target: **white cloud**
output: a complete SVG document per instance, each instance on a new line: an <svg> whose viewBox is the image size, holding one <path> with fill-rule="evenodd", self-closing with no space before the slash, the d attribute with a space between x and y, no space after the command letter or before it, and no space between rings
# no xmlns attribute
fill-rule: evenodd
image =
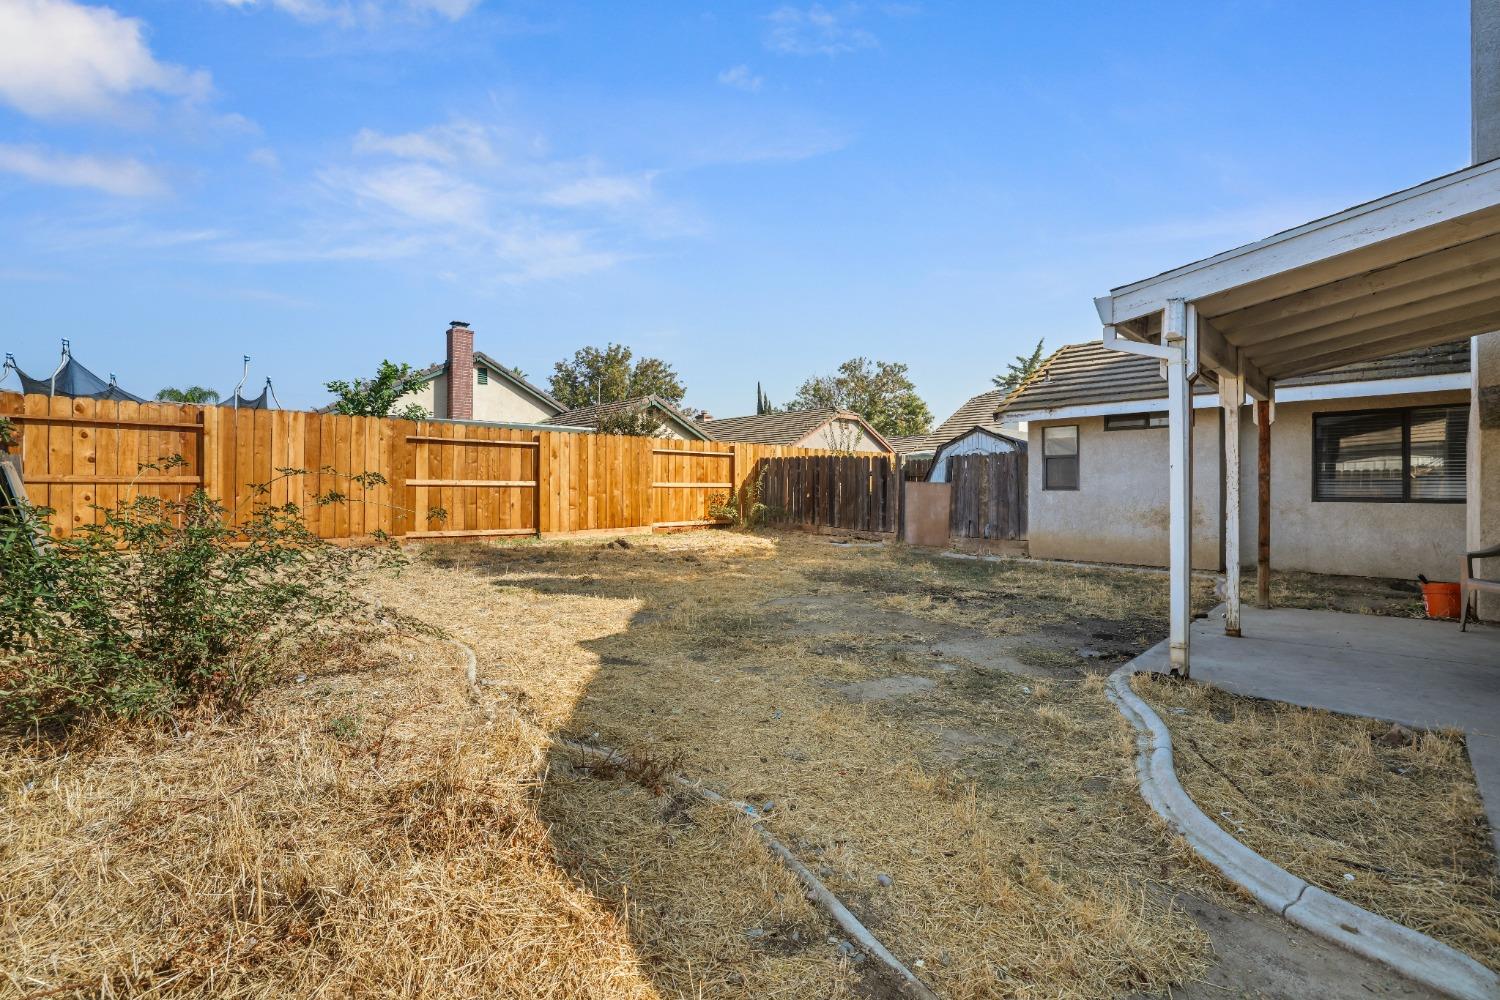
<svg viewBox="0 0 1500 1000"><path fill-rule="evenodd" d="M398 164L365 171L331 171L323 175L324 182L347 191L364 204L391 210L406 218L420 223L455 227L466 229L482 225L488 209L486 194L481 188L439 168L424 164Z"/></svg>
<svg viewBox="0 0 1500 1000"><path fill-rule="evenodd" d="M108 7L88 6L66 0L3 0L0 4L0 98L33 117L115 115L128 98L149 94L194 100L206 97L210 90L210 75L157 61L149 49L141 20L122 16Z"/></svg>
<svg viewBox="0 0 1500 1000"><path fill-rule="evenodd" d="M599 207L618 207L644 201L652 195L650 177L602 176L589 176L566 182L544 193L541 199L551 205L570 208Z"/></svg>
<svg viewBox="0 0 1500 1000"><path fill-rule="evenodd" d="M275 150L269 147L257 147L248 153L248 159L252 163L270 170L279 170L281 165L279 157Z"/></svg>
<svg viewBox="0 0 1500 1000"><path fill-rule="evenodd" d="M264 6L274 7L302 21L311 23L330 22L345 26L370 25L394 18L429 15L436 15L451 21L460 20L475 9L482 0L217 0L222 4L237 8Z"/></svg>
<svg viewBox="0 0 1500 1000"><path fill-rule="evenodd" d="M123 197L148 197L165 193L168 188L162 178L149 167L137 160L129 158L106 158L84 155L71 155L52 152L33 146L0 145L0 170L21 176L33 181L60 186L88 188Z"/></svg>
<svg viewBox="0 0 1500 1000"><path fill-rule="evenodd" d="M868 30L851 23L860 13L860 7L851 3L835 10L814 3L805 9L788 5L778 8L767 17L770 25L765 41L767 47L774 52L796 55L836 55L879 46L878 38Z"/></svg>
<svg viewBox="0 0 1500 1000"><path fill-rule="evenodd" d="M356 134L353 144L354 152L362 154L384 154L403 159L445 164L468 163L486 165L495 162L498 158L487 129L472 123L458 121L416 132L387 134L366 128Z"/></svg>
<svg viewBox="0 0 1500 1000"><path fill-rule="evenodd" d="M725 70L718 74L717 80L720 84L748 92L759 92L764 82L763 77L753 74L748 66L741 64Z"/></svg>

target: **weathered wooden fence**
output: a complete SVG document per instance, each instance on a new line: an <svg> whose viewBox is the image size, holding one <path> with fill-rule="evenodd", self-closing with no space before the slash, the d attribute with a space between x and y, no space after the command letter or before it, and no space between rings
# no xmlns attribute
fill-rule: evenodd
<svg viewBox="0 0 1500 1000"><path fill-rule="evenodd" d="M980 454L953 456L948 459L947 478L951 484L950 537L1004 540L1025 539L1027 531L1027 462L1025 452L1014 452L1003 454Z"/></svg>
<svg viewBox="0 0 1500 1000"><path fill-rule="evenodd" d="M830 453L776 446L640 438L443 421L413 421L277 410L245 410L166 403L138 403L0 393L0 414L16 424L18 441L8 450L19 459L29 501L54 510L54 531L61 535L102 518L98 509L141 494L178 500L200 486L243 520L258 500L257 485L270 484L264 501L301 504L313 529L325 539L359 539L378 531L400 537L470 537L567 533L712 524L711 498L745 486L767 460L820 459ZM866 473L870 458L851 458L850 479L819 478L817 502L807 501L833 518L895 523L883 510L895 502L887 460L879 480ZM366 472L379 472L388 482L366 487L348 478ZM319 505L315 500L333 490L348 495L345 503ZM879 488L879 500L861 499L859 493ZM283 475L278 469L307 469L306 475ZM163 462L181 455L181 465Z"/></svg>
<svg viewBox="0 0 1500 1000"><path fill-rule="evenodd" d="M768 458L759 464L759 473L763 502L771 507L778 522L865 532L889 533L898 530L901 474L889 455L806 455L791 457Z"/></svg>

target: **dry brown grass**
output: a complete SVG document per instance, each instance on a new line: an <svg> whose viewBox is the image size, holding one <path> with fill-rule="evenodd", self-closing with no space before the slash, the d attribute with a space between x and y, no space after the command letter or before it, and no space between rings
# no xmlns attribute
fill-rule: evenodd
<svg viewBox="0 0 1500 1000"><path fill-rule="evenodd" d="M1386 724L1228 694L1208 687L1137 676L1133 686L1165 719L1177 743L1176 766L1186 791L1219 824L1256 851L1328 891L1452 945L1494 968L1500 968L1500 881L1478 792L1459 733L1420 733L1407 743Z"/></svg>
<svg viewBox="0 0 1500 1000"><path fill-rule="evenodd" d="M590 544L432 549L426 563L445 572L413 574L384 597L411 613L444 611L507 698L552 730L591 736L635 754L680 757L687 772L728 795L771 804L769 823L896 953L946 996L1092 997L1158 989L1190 977L1206 958L1206 936L1169 902L1182 888L1210 891L1210 882L1161 832L1133 794L1124 729L1096 680L1044 683L972 671L978 691L942 689L922 698L923 712L948 713L994 738L956 768L941 752L931 718L887 706L850 703L833 685L933 667L890 643L943 636L963 614L977 624L1002 616L1008 628L1035 628L1035 620L1118 613L1135 629L1155 610L1135 575L1118 574L1125 595L1109 595L1106 571L1067 572L1055 586L1033 568L943 562L888 549L839 549L820 539L716 533L633 539L629 550ZM659 806L600 808L601 786L555 773L543 795L543 811L581 880L607 899L632 898L640 913L667 912L671 935L639 920L631 926L641 953L653 956L658 981L680 991L675 969L695 968L720 985L748 982L745 954L808 951L809 927L751 906L735 917L716 903L733 895L727 870L682 879L676 854L682 833ZM963 595L965 603L909 611L896 632L879 624L886 598L935 593ZM794 623L778 598L809 593L832 603ZM682 933L683 906L698 909L692 934ZM744 935L758 928L769 935L747 950ZM785 995L823 996L805 987ZM854 595L870 598L856 614Z"/></svg>
<svg viewBox="0 0 1500 1000"><path fill-rule="evenodd" d="M131 729L72 746L18 749L2 757L5 796L0 814L0 993L16 996L131 996L298 997L305 996L653 998L661 995L628 930L640 916L630 899L602 900L570 876L538 807L549 751L536 732L500 713L493 724L467 697L462 669L444 647L405 644L370 650L365 662L276 691L239 722L191 721L178 733ZM686 812L716 834L680 844L675 856L680 875L732 862L731 883L751 907L773 892L793 919L814 923L810 908L742 833L700 806ZM820 984L817 995L838 995L849 973L826 959L766 971L765 980ZM625 787L607 801L608 815L652 801L650 794ZM704 980L689 969L681 975L681 995L697 995Z"/></svg>
<svg viewBox="0 0 1500 1000"><path fill-rule="evenodd" d="M840 954L828 925L740 819L678 796L659 778L673 764L717 790L769 806L767 822L897 954L946 997L1073 998L1157 993L1194 976L1209 958L1207 936L1172 903L1184 891L1228 899L1221 884L1165 833L1133 789L1130 734L1104 697L1098 662L1079 667L1075 647L1103 634L1128 647L1153 641L1163 628L1165 579L1141 574L940 560L890 548L843 549L806 536L706 532L631 539L625 549L595 541L428 547L403 578L370 583L385 605L448 628L477 651L481 685L471 696L455 655L437 643L380 646L271 693L240 721L194 720L177 733L125 730L86 745L19 748L0 756L0 982L17 995L572 997L883 997L863 966ZM1073 666L1050 680L1009 676L926 648L954 634L1023 642L1034 667ZM934 678L932 689L903 701L864 704L845 698L838 685L896 675ZM611 771L557 748L547 734L593 735L653 764Z"/></svg>

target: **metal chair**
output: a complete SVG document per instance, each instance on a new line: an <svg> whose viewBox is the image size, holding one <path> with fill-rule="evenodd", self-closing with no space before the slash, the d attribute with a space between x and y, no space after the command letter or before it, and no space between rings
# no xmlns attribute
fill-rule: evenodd
<svg viewBox="0 0 1500 1000"><path fill-rule="evenodd" d="M1482 591L1500 593L1500 579L1483 579L1475 576L1474 560L1478 559L1500 557L1500 544L1491 547L1466 553L1460 583L1460 613L1461 631L1466 631L1472 598L1475 593Z"/></svg>

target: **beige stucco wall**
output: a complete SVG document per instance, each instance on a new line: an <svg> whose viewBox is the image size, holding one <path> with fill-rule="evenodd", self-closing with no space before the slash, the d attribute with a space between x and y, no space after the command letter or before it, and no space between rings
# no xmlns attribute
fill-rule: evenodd
<svg viewBox="0 0 1500 1000"><path fill-rule="evenodd" d="M1312 418L1314 413L1465 403L1469 394L1459 391L1278 405L1272 428L1271 557L1272 568L1351 575L1414 578L1419 572L1437 580L1455 580L1464 545L1466 505L1459 503L1312 502ZM1247 565L1254 565L1257 534L1257 431L1247 408L1242 430L1242 558Z"/></svg>
<svg viewBox="0 0 1500 1000"><path fill-rule="evenodd" d="M1312 502L1312 415L1317 412L1463 403L1467 393L1447 392L1278 405L1272 433L1271 559L1273 568L1324 573L1414 578L1419 572L1435 579L1453 580L1464 543L1465 504ZM1028 549L1035 556L1163 566L1167 563L1167 432L1164 428L1104 432L1103 417L1032 423L1029 429ZM1221 569L1220 413L1200 408L1196 413L1194 455L1194 567ZM1075 492L1042 490L1042 426L1069 423L1080 427L1080 489ZM1257 431L1247 406L1241 418L1242 565L1253 568L1257 541Z"/></svg>
<svg viewBox="0 0 1500 1000"><path fill-rule="evenodd" d="M524 396L492 372L486 384L479 384L477 371L470 374L474 381L474 419L483 421L533 423L541 422L555 414L551 409L539 405L528 396ZM446 373L441 372L418 391L402 398L398 405L414 402L424 407L434 418L443 419L448 417L446 402L447 398Z"/></svg>
<svg viewBox="0 0 1500 1000"><path fill-rule="evenodd" d="M797 447L843 451L866 452L882 452L886 450L879 442L867 432L859 421L837 418L796 443Z"/></svg>
<svg viewBox="0 0 1500 1000"><path fill-rule="evenodd" d="M1072 420L1032 421L1028 427L1028 552L1037 557L1165 566L1168 560L1167 430L1105 431L1102 416ZM1194 444L1193 563L1197 568L1216 569L1221 565L1220 547L1219 428L1217 411L1197 410ZM1075 491L1043 490L1043 427L1069 424L1079 426L1079 489Z"/></svg>

